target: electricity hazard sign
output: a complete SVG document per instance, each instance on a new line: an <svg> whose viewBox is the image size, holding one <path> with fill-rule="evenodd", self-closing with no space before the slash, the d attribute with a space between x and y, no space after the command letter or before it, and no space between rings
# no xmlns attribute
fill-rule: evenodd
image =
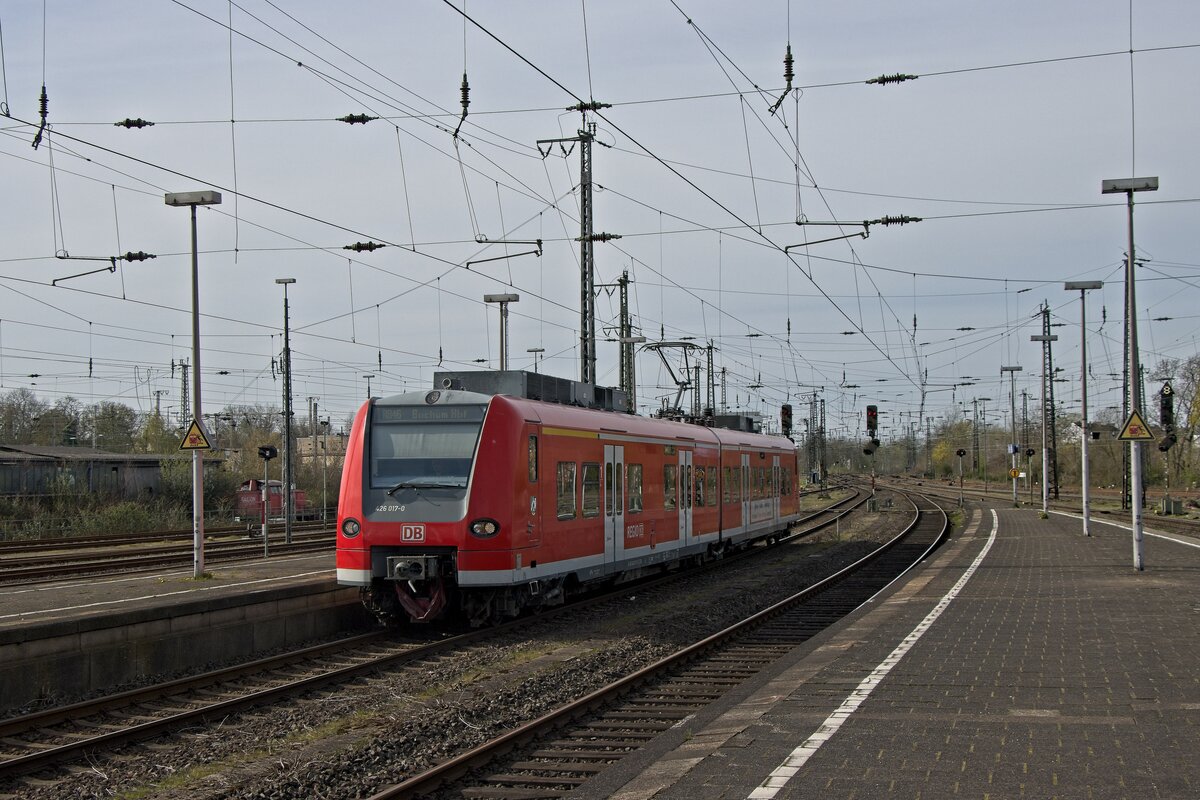
<svg viewBox="0 0 1200 800"><path fill-rule="evenodd" d="M1126 441L1153 441L1155 438L1147 425L1136 410L1133 410L1117 438Z"/></svg>
<svg viewBox="0 0 1200 800"><path fill-rule="evenodd" d="M194 450L211 449L211 446L208 435L201 423L199 419L194 419L184 436L179 447L180 450Z"/></svg>

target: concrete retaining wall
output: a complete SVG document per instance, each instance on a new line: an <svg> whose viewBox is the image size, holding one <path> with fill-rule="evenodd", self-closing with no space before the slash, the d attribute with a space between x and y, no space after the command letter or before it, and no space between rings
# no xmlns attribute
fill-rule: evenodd
<svg viewBox="0 0 1200 800"><path fill-rule="evenodd" d="M76 619L0 631L0 716L9 716L30 702L47 698L58 699L113 688L151 676L165 677L211 664L254 656L276 648L297 645L307 640L368 627L372 621L359 602L358 590L329 584L300 585L243 596L210 598L169 607L135 610L99 617Z"/></svg>

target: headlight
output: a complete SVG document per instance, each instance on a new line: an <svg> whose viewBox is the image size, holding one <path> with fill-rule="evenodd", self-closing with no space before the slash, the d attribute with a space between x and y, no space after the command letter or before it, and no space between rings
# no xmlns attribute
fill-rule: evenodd
<svg viewBox="0 0 1200 800"><path fill-rule="evenodd" d="M475 536L481 538L488 538L496 535L500 529L499 523L491 519L483 518L471 522L469 526L470 533Z"/></svg>
<svg viewBox="0 0 1200 800"><path fill-rule="evenodd" d="M352 538L358 535L361 529L358 521L352 518L347 518L342 523L341 528L343 535L347 538Z"/></svg>

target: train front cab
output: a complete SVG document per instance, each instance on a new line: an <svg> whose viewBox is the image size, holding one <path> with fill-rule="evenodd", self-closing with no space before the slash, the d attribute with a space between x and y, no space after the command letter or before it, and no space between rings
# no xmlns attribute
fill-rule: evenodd
<svg viewBox="0 0 1200 800"><path fill-rule="evenodd" d="M520 426L512 428L511 415L492 408L495 398L464 391L427 391L371 400L360 410L354 422L342 480L339 513L337 568L339 584L362 587L365 604L383 619L404 617L423 622L441 617L447 608L462 606L460 579L467 573L511 570L511 549L538 535L536 527L514 514L514 499L522 499L513 471Z"/></svg>

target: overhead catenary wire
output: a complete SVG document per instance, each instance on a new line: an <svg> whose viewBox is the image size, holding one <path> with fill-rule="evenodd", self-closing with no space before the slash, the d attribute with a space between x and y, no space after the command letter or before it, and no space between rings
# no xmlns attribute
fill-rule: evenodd
<svg viewBox="0 0 1200 800"><path fill-rule="evenodd" d="M899 271L905 274L913 274L911 270L901 269ZM411 235L411 225L410 227L410 236L414 243L416 239L415 235ZM440 290L438 294L439 303L441 302L442 298ZM782 328L782 326L775 324L776 325L767 327L771 327ZM791 296L790 286L789 289L786 293L790 298L790 294ZM869 325L863 326L866 329L873 327ZM734 238L730 238L731 244L734 240ZM886 329L890 329L891 326L886 326L885 330ZM688 281L681 281L681 283L688 283ZM708 297L708 295L700 295L703 297ZM652 282L647 284L648 285L652 285ZM446 283L440 281L438 283ZM720 315L717 319L721 319ZM660 245L662 241L660 238ZM355 269L359 269L356 266ZM790 275L790 272L786 274ZM966 277L971 277L969 276L963 276ZM465 28L465 21L464 26Z"/></svg>

